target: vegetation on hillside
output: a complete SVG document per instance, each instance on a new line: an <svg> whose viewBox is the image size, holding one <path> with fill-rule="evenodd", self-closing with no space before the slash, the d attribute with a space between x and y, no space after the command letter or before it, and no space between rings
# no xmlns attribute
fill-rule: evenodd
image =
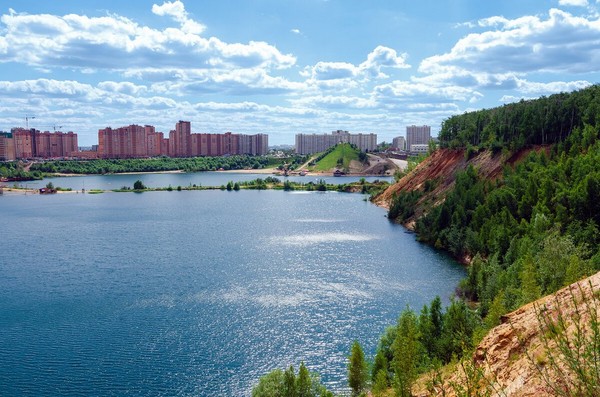
<svg viewBox="0 0 600 397"><path fill-rule="evenodd" d="M316 157L314 161L314 171L328 171L334 169L341 169L347 171L350 167L350 162L354 160L362 162L366 162L366 154L362 152L354 145L347 143L341 143L331 147L326 151Z"/></svg>
<svg viewBox="0 0 600 397"><path fill-rule="evenodd" d="M571 94L561 94L452 117L444 122L440 136L442 146L465 147L468 158L481 145L495 152L516 150L528 144L555 144L541 150L533 151L513 168L506 166L501 177L493 181L480 178L478 170L471 166L457 175L454 187L443 200L432 202L415 224L419 239L448 251L458 258L471 259L467 278L461 282L458 291L460 296L477 303L471 310L461 301L454 301L442 316L434 306L425 307L418 318L409 308L402 313L392 339L389 329L382 338L377 355L385 355L388 365L388 383L395 386L399 395L404 395L404 384L414 379L406 374L426 371L461 355L472 347L487 330L500 322L501 315L595 272L600 270L600 165L600 86L594 86ZM402 222L412 217L417 202L426 192L425 186L418 190L398 193L391 203L389 218ZM429 328L434 321L431 316L444 318L433 329L436 337L431 345ZM448 320L459 313L463 316L458 330ZM407 355L411 347L420 353L413 356ZM398 371L400 361L404 367Z"/></svg>
<svg viewBox="0 0 600 397"><path fill-rule="evenodd" d="M443 122L439 135L439 139L441 147L458 147L479 146L495 150L506 148L515 151L527 145L542 145L563 142L568 135L577 128L582 129L587 125L594 126L600 123L600 85L595 85L588 88L570 93L560 93L538 99L518 102L491 109L485 109L451 117Z"/></svg>

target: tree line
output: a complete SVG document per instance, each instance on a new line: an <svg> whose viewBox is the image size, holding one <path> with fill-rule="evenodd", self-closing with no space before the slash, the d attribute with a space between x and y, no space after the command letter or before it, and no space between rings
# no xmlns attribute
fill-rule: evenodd
<svg viewBox="0 0 600 397"><path fill-rule="evenodd" d="M242 156L212 157L178 158L170 158L166 157L146 159L108 159L47 161L31 165L31 171L38 171L46 173L100 174L130 172L152 172L176 170L182 170L186 172L213 171L221 169L230 170L250 168L259 169L278 163L279 161L266 156Z"/></svg>
<svg viewBox="0 0 600 397"><path fill-rule="evenodd" d="M586 125L596 125L600 120L600 85L594 85L585 89L570 93L561 93L532 100L524 100L495 108L476 111L450 117L443 122L439 135L440 147L462 147L475 146L498 150L505 147L514 150L533 144L551 144L561 142L576 128L582 128Z"/></svg>
<svg viewBox="0 0 600 397"><path fill-rule="evenodd" d="M454 187L437 206L430 205L416 222L415 228L420 240L447 251L457 258L471 258L467 277L460 283L456 294L465 301L473 302L471 310L465 305L469 327L457 333L450 326L434 327L437 346L431 345L421 319L409 310L402 313L400 318L411 325L395 330L404 334L405 347L417 342L415 349L422 352L410 360L409 369L419 372L433 367L435 360L443 364L453 356L459 357L478 343L487 330L500 323L501 315L600 270L600 127L599 86L594 86L572 94L560 94L534 101L527 101L494 109L454 116L444 123L442 140L446 145L466 147L467 158L471 145L483 143L499 155L502 150L506 154L527 144L555 143L530 152L528 156L514 167L505 166L502 176L495 180L487 180L479 176L478 170L471 166L457 175ZM402 222L414 215L414 207L427 189L425 185L421 190L401 193L393 198L388 217ZM397 371L388 370L388 384L401 382ZM395 362L389 350L384 349L389 364ZM438 317L436 308L428 307L429 316ZM463 305L454 301L445 313L447 317L455 305ZM409 357L405 351L400 357ZM467 349L455 349L460 345ZM424 319L425 323L436 321ZM507 121L498 125L498 120Z"/></svg>

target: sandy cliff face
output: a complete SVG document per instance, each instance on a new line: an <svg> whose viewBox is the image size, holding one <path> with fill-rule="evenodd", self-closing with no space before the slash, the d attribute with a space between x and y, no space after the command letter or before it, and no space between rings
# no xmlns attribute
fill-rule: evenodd
<svg viewBox="0 0 600 397"><path fill-rule="evenodd" d="M592 322L591 317L600 315L598 297L600 290L600 272L593 276L560 290L556 293L524 306L515 311L504 316L502 324L492 329L477 347L471 362L466 365L472 365L480 375L475 387L478 391L475 395L484 395L514 397L534 396L538 397L558 395L554 388L562 389L575 378L566 365L548 327L541 326L540 314L554 321L561 315L565 322L566 336L572 343L576 340L578 327L589 340L592 334ZM443 381L443 387L439 387L433 395L443 396L456 396L456 385L466 386L468 382L462 367L457 365L457 371ZM432 395L431 391L416 391L419 396ZM558 362L557 366L552 365L553 358ZM569 349L578 350L573 343ZM471 376L471 382L478 376ZM587 303L582 296L587 298ZM421 385L427 380L422 380Z"/></svg>

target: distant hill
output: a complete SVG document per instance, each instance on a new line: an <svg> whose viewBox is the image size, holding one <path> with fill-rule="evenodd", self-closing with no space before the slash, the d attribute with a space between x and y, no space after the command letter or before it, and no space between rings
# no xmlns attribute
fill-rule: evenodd
<svg viewBox="0 0 600 397"><path fill-rule="evenodd" d="M312 172L333 173L336 169L346 174L359 175L392 175L401 167L393 161L383 156L375 154L368 154L359 150L356 146L348 143L341 143L331 147L324 152L316 154L304 169Z"/></svg>

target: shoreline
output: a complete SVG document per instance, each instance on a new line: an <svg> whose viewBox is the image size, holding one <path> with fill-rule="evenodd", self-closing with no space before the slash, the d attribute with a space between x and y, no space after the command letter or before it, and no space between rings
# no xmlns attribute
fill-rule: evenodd
<svg viewBox="0 0 600 397"><path fill-rule="evenodd" d="M168 170L164 171L150 171L128 172L111 173L101 174L85 174L63 173L52 173L42 179L58 177L74 177L97 176L126 175L130 175L161 174L169 174L188 173L182 170ZM193 171L189 173L218 172L218 173L267 175L279 177L284 177L283 173L275 168L266 168L264 169L249 169L227 170L205 171ZM350 172L341 176L358 177L393 177L393 175L381 174L357 173ZM325 171L308 171L305 176L310 176L314 177L323 176L333 176L333 172ZM298 172L292 172L287 176L300 176Z"/></svg>
<svg viewBox="0 0 600 397"><path fill-rule="evenodd" d="M150 171L128 172L117 173L95 174L85 174L63 173L52 173L44 179L48 178L59 177L75 177L96 176L100 176L105 175L103 176L116 175L124 175L147 174L169 174L184 173L184 170L168 170L164 171Z"/></svg>

